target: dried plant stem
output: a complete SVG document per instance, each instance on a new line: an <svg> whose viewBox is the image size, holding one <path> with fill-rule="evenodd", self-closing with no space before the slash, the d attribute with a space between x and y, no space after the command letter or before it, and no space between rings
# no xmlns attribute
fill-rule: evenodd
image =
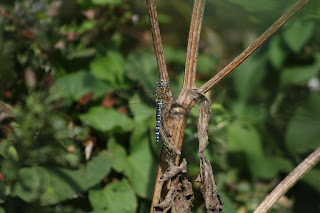
<svg viewBox="0 0 320 213"><path fill-rule="evenodd" d="M296 13L310 0L301 0L295 4L290 10L281 17L268 29L254 42L246 49L235 59L222 70L202 86L198 89L201 93L205 93L222 79L231 72L239 65L249 56L259 47L277 30L285 23Z"/></svg>
<svg viewBox="0 0 320 213"><path fill-rule="evenodd" d="M258 207L254 212L255 213L262 213L266 212L275 204L277 200L289 190L297 181L320 161L320 147L319 147L312 153L302 162L281 182L277 185L277 186L265 199Z"/></svg>
<svg viewBox="0 0 320 213"><path fill-rule="evenodd" d="M188 88L195 88L195 80L197 61L198 50L199 46L200 34L202 23L203 15L205 4L205 0L195 0L194 5L190 29L189 36L186 60L186 70L183 87ZM154 45L158 63L160 75L161 77L163 70L162 64L165 66L164 57L161 56L163 53L160 36L160 32L157 20L156 11L154 0L147 0L150 21L153 35ZM151 209L151 213L153 210L153 205L160 200L160 197L168 191L170 187L170 182L166 184L159 183L160 176L167 168L166 157L167 157L165 152L162 148L155 187ZM166 126L173 128L172 137L175 144L174 145L177 150L181 151L185 127L187 118L185 117L177 117L173 119L168 119ZM177 103L190 110L192 106L192 99L185 94L180 94ZM179 163L179 154L176 159L176 165L180 164ZM167 73L166 68L165 71Z"/></svg>
<svg viewBox="0 0 320 213"><path fill-rule="evenodd" d="M191 89L195 88L195 81L197 64L197 60L199 45L201 28L202 24L203 16L205 5L205 0L195 0L193 10L190 26L188 42L188 43L185 66L185 75L183 84L182 88L185 89Z"/></svg>
<svg viewBox="0 0 320 213"><path fill-rule="evenodd" d="M163 79L165 82L169 82L169 80L165 59L163 49L160 32L158 20L157 16L157 12L155 2L155 0L147 0L148 11L152 34L154 47L155 52L158 66L159 74L160 79Z"/></svg>

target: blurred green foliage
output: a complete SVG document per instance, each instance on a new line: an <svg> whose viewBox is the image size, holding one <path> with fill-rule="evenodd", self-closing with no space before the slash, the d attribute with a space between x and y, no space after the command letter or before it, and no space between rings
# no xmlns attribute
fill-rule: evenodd
<svg viewBox="0 0 320 213"><path fill-rule="evenodd" d="M154 118L150 116L151 109L146 106L144 117L134 110L122 107L135 97L119 98L112 92L116 89L123 88L154 90L157 79L157 66L154 54L145 2L114 0L73 0L69 1L57 0L23 0L19 1L2 1L0 8L0 197L0 212L149 212L160 149L154 149ZM212 116L208 129L210 142L205 154L210 160L225 207L224 212L252 212L274 186L310 153L320 145L320 80L319 17L319 1L312 1L265 44L208 94L212 102ZM201 85L231 60L291 6L286 2L273 0L243 1L235 0L229 1L211 0L207 1L198 60L197 85ZM192 9L192 1L157 2L165 54L172 88L178 90L182 83L189 22ZM320 166L311 170L270 212L319 212L320 186ZM199 188L195 180L199 172L196 132L197 112L193 110L187 124L183 153L188 162L188 176L193 183L196 196L193 212L205 212ZM128 109L133 115L128 115Z"/></svg>

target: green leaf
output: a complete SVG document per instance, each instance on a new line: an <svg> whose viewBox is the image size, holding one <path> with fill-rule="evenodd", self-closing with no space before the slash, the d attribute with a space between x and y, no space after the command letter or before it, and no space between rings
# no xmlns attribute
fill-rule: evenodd
<svg viewBox="0 0 320 213"><path fill-rule="evenodd" d="M237 92L240 99L245 100L251 97L254 93L261 82L262 81L266 71L265 69L266 57L259 57L259 58L254 55L254 56L250 57L244 62L239 66L235 72L233 72L232 77L233 83L235 87L235 91Z"/></svg>
<svg viewBox="0 0 320 213"><path fill-rule="evenodd" d="M235 207L234 207L231 199L228 195L228 193L226 193L223 191L218 189L218 195L219 193L222 197L221 196L223 203L223 211L229 213L236 213L237 211Z"/></svg>
<svg viewBox="0 0 320 213"><path fill-rule="evenodd" d="M298 108L288 126L286 133L286 145L292 152L297 153L304 153L313 150L315 150L320 144L320 95L319 94L313 94L310 98L304 105Z"/></svg>
<svg viewBox="0 0 320 213"><path fill-rule="evenodd" d="M87 113L80 115L80 118L83 123L92 127L100 131L109 131L117 127L121 128L122 130L127 131L132 129L134 125L133 121L127 116L113 109L105 109L104 107L98 106L96 107L91 107L89 111Z"/></svg>
<svg viewBox="0 0 320 213"><path fill-rule="evenodd" d="M247 10L253 12L257 12L261 11L266 12L264 11L269 11L277 9L279 2L276 0L258 0L254 1L248 0L230 0L231 3L237 4L243 7ZM263 5L263 7L260 6Z"/></svg>
<svg viewBox="0 0 320 213"><path fill-rule="evenodd" d="M311 168L313 169L307 173L307 174L301 179L306 182L316 189L320 192L320 183L319 185L320 179L320 169L315 168Z"/></svg>
<svg viewBox="0 0 320 213"><path fill-rule="evenodd" d="M0 213L6 213L4 209L1 207L0 208Z"/></svg>
<svg viewBox="0 0 320 213"><path fill-rule="evenodd" d="M136 192L140 196L144 198L148 198L152 197L154 181L155 180L157 171L156 170L155 159L154 159L150 148L148 131L146 130L143 123L137 125L130 139L130 145L131 143L130 152L130 156L128 157L129 165L130 165L128 173L131 181L132 182L132 186Z"/></svg>
<svg viewBox="0 0 320 213"><path fill-rule="evenodd" d="M79 100L82 96L88 94L88 93L92 93L94 94L94 98L100 97L107 93L110 89L107 84L97 79L91 74L87 72L83 71L81 71L74 73L70 74L58 79L56 82L55 87L52 91L52 92L56 92L60 95L65 98L70 98L75 101Z"/></svg>
<svg viewBox="0 0 320 213"><path fill-rule="evenodd" d="M268 109L266 105L260 104L250 104L246 102L248 101L242 100L237 100L232 103L232 110L233 114L237 116L237 120L238 120L243 123L254 124L259 123L263 124L266 120L268 116Z"/></svg>
<svg viewBox="0 0 320 213"><path fill-rule="evenodd" d="M118 5L123 3L122 0L92 0L93 3L99 5L110 5L108 4Z"/></svg>
<svg viewBox="0 0 320 213"><path fill-rule="evenodd" d="M285 41L290 48L295 52L299 52L308 41L309 41L312 36L315 29L315 26L313 22L305 22L300 20L296 20L291 24L287 27L283 35Z"/></svg>
<svg viewBox="0 0 320 213"><path fill-rule="evenodd" d="M31 202L37 200L38 198L38 192L40 188L40 176L36 168L23 168L19 170L18 175L21 181L17 184L15 185L14 192L16 194L22 199L27 202Z"/></svg>
<svg viewBox="0 0 320 213"><path fill-rule="evenodd" d="M320 63L320 62L319 58L316 58L316 62L312 65L299 67L293 67L284 69L281 73L281 84L285 86L293 84L294 85L306 85L309 80L314 77L319 73Z"/></svg>
<svg viewBox="0 0 320 213"><path fill-rule="evenodd" d="M127 213L132 213L136 212L137 208L137 199L131 187L126 179L122 179L121 181L117 183L113 182L108 184L104 189L100 190L93 190L89 191L89 199L94 211L101 213L116 213L120 212Z"/></svg>
<svg viewBox="0 0 320 213"><path fill-rule="evenodd" d="M114 160L112 166L112 168L116 171L120 173L128 173L129 169L129 163L126 151L121 145L117 144L114 138L111 138L108 142L107 144L109 152L113 155Z"/></svg>
<svg viewBox="0 0 320 213"><path fill-rule="evenodd" d="M128 77L132 80L137 81L143 86L143 88L149 91L154 90L156 83L158 80L157 67L156 60L154 54L143 52L133 52L135 53L131 53L128 57L127 65L126 69Z"/></svg>
<svg viewBox="0 0 320 213"><path fill-rule="evenodd" d="M106 56L101 57L97 57L94 61L91 62L90 66L91 72L94 76L98 78L98 79L105 80L111 84L114 85L120 84L124 82L125 61L121 54L119 52L115 51L109 51Z"/></svg>
<svg viewBox="0 0 320 213"><path fill-rule="evenodd" d="M285 61L287 55L286 51L282 48L282 44L280 36L276 36L270 41L270 45L268 51L268 55L272 64L275 68L280 69Z"/></svg>
<svg viewBox="0 0 320 213"><path fill-rule="evenodd" d="M281 157L273 156L266 156L264 160L265 161L262 161L259 177L265 179L272 179L277 176L279 172L285 172L289 173L294 168L291 162L287 159Z"/></svg>
<svg viewBox="0 0 320 213"><path fill-rule="evenodd" d="M165 58L168 63L171 63L184 66L185 62L186 55L185 50L179 48L175 48L168 46L164 46L164 50Z"/></svg>
<svg viewBox="0 0 320 213"><path fill-rule="evenodd" d="M197 70L200 72L198 73L208 74L212 73L214 69L216 64L214 58L212 56L201 54L200 53L198 57L198 61Z"/></svg>
<svg viewBox="0 0 320 213"><path fill-rule="evenodd" d="M78 58L83 58L92 56L96 53L96 49L94 48L88 48L86 49L81 49L73 51L69 56L68 54L67 58L70 60Z"/></svg>
<svg viewBox="0 0 320 213"><path fill-rule="evenodd" d="M108 148L110 152L114 156L115 160L112 167L117 171L125 174L129 179L136 193L140 196L144 198L148 198L152 197L152 189L154 184L153 181L156 177L156 167L152 153L150 148L148 131L146 129L143 123L137 123L135 130L132 135L130 139L131 144L130 153L131 153L128 157L123 147L115 142L113 139L108 142Z"/></svg>
<svg viewBox="0 0 320 213"><path fill-rule="evenodd" d="M37 198L40 202L41 205L51 205L71 198L86 190L100 182L110 171L112 163L112 157L109 153L101 152L98 156L94 157L85 167L78 170L72 170L53 167L38 167L24 168L19 171L19 174L23 174L21 178L21 182L17 182L14 189L14 194L27 202L31 200L35 200L35 196L39 196Z"/></svg>
<svg viewBox="0 0 320 213"><path fill-rule="evenodd" d="M264 155L261 142L260 135L254 127L250 125L246 125L244 126L236 124L233 124L228 126L227 132L228 138L227 146L227 150L231 152L243 152L246 157L246 162L250 170L251 174L254 179L258 178L264 158Z"/></svg>

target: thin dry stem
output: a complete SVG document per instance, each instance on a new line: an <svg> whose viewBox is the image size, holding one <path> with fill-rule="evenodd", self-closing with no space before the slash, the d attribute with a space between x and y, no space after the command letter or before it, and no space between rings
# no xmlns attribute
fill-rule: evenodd
<svg viewBox="0 0 320 213"><path fill-rule="evenodd" d="M284 24L296 13L310 0L301 0L295 4L290 10L281 17L268 29L254 42L235 59L222 70L211 79L198 89L201 93L205 93L216 84L232 71L239 65L249 56L259 47L277 30Z"/></svg>
<svg viewBox="0 0 320 213"><path fill-rule="evenodd" d="M155 0L147 0L148 11L152 34L154 47L155 52L156 56L159 73L159 77L166 82L169 82L169 80L165 59L163 49L160 32L158 20L157 15L156 5L155 4Z"/></svg>
<svg viewBox="0 0 320 213"><path fill-rule="evenodd" d="M319 147L311 154L292 171L284 180L277 185L277 186L265 199L258 207L254 212L255 213L264 213L268 211L276 202L279 198L287 192L296 182L320 161L320 147Z"/></svg>
<svg viewBox="0 0 320 213"><path fill-rule="evenodd" d="M182 88L185 89L191 89L195 88L196 71L197 65L197 60L199 45L201 28L202 24L203 16L205 5L205 0L195 0L193 10L190 26L188 42L188 43L185 66L185 75L183 84Z"/></svg>

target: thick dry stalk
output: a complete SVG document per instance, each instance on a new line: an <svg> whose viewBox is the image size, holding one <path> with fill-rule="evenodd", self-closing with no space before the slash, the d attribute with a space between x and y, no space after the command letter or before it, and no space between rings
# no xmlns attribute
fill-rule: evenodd
<svg viewBox="0 0 320 213"><path fill-rule="evenodd" d="M205 3L205 0L195 0L190 27L188 44L185 71L185 76L182 90L175 103L182 109L188 113L197 101L191 97L189 92L185 89L195 89L195 80L200 34L202 22ZM278 29L304 5L310 0L301 0L295 5L252 44L241 54L233 61L215 76L200 88L196 91L200 94L204 94L212 87L233 70L240 64L260 46ZM155 0L147 0L149 16L150 20L154 45L159 71L159 77L169 84L168 75L164 57L159 28L155 3ZM166 138L166 141L170 141L177 153L181 152L182 143L186 124L187 116L172 116L165 119L164 124L170 132L170 136ZM170 151L162 149L158 172L152 204L151 211L152 213L155 206L159 206L161 201L165 198L167 192L170 192L170 181L166 182L160 181L161 176L168 168L168 154ZM175 155L175 164L179 166L179 154ZM169 94L167 94L169 100L173 98L169 87ZM182 115L181 111L178 115Z"/></svg>
<svg viewBox="0 0 320 213"><path fill-rule="evenodd" d="M194 5L188 43L186 63L186 73L183 87L188 88L194 88L195 84L195 77L196 73L197 59L202 21L205 4L205 0L195 0ZM163 53L160 36L160 32L158 24L155 5L154 0L147 0L149 15L153 36L155 50L157 57L158 64L159 68L160 76L163 75L163 80L169 82L166 78L165 79L166 75L161 74L164 70L163 65L165 66L164 57L165 56L161 56ZM165 194L170 189L170 183L166 184L159 182L161 175L167 168L166 158L167 156L166 152L162 148L155 187L151 209L152 213L154 204L158 202L161 198L161 194ZM174 142L174 146L177 150L181 151L182 144L187 117L183 116L178 116L173 119L168 119L166 124L168 127L173 129L172 134L172 141ZM189 112L195 103L189 96L188 98L186 92L179 95L177 102ZM176 165L179 165L179 154L176 158ZM165 72L167 73L166 68L165 68Z"/></svg>
<svg viewBox="0 0 320 213"><path fill-rule="evenodd" d="M297 181L320 161L320 147L319 147L311 154L292 171L284 180L277 185L277 186L265 199L258 207L254 212L255 213L264 213L268 211L276 202L279 198L287 192Z"/></svg>
<svg viewBox="0 0 320 213"><path fill-rule="evenodd" d="M222 70L211 79L202 86L199 88L199 92L203 93L204 94L205 93L216 84L232 71L239 65L249 56L259 47L277 30L284 24L296 13L310 0L301 0L295 4L290 10L281 17L268 29L254 42L246 49L235 59Z"/></svg>

